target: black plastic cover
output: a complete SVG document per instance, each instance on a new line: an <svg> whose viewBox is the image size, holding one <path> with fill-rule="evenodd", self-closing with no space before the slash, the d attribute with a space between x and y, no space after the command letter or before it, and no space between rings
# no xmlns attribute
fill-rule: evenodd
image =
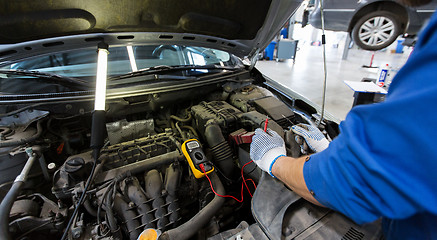
<svg viewBox="0 0 437 240"><path fill-rule="evenodd" d="M261 98L261 99L254 100L256 110L260 112L270 116L273 120L283 127L290 125L290 120L291 122L294 118L294 112L286 105L282 102L276 98L272 96L268 96L270 97Z"/></svg>

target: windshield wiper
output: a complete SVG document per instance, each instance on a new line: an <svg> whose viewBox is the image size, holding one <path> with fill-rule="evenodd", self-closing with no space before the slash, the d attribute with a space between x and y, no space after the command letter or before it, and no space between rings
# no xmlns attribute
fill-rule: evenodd
<svg viewBox="0 0 437 240"><path fill-rule="evenodd" d="M159 83L173 81L182 81L187 80L194 81L192 80L197 80L200 78L193 76L188 76L170 75L154 74L152 75L146 75L146 76L139 79L132 77L128 76L130 77L125 76L120 78L119 79L117 75L115 78L110 78L111 81L108 81L107 85L112 87L113 86L121 87L119 86L126 84L131 84L146 83L147 81L147 84L159 82Z"/></svg>
<svg viewBox="0 0 437 240"><path fill-rule="evenodd" d="M0 74L5 74L9 75L10 74L14 75L25 76L41 78L47 79L55 82L56 83L68 83L70 86L75 87L87 87L86 90L90 86L88 82L81 79L63 76L55 74L36 71L22 70L10 70L0 69Z"/></svg>
<svg viewBox="0 0 437 240"><path fill-rule="evenodd" d="M172 66L164 65L161 65L157 66L146 68L133 72L116 76L114 76L110 78L111 80L118 79L133 77L166 72L175 71L197 69L203 69L216 70L214 69L223 70L232 70L241 69L238 67L233 67L217 65L206 65L202 66L196 65L180 65Z"/></svg>

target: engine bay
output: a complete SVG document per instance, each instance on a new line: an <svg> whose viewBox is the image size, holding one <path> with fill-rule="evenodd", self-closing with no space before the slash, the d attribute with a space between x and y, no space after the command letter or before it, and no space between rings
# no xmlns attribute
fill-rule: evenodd
<svg viewBox="0 0 437 240"><path fill-rule="evenodd" d="M251 160L249 154L251 138L255 129L263 126L268 117L268 127L284 138L288 155L295 157L312 152L307 148L301 148L290 128L294 124L302 123L315 124L315 110L301 103L300 107L291 99L283 99L269 89L255 85L250 81L230 81L223 84L212 84L190 89L133 96L110 100L107 104L106 131L106 141L94 170L94 179L68 235L69 239L136 239L146 229L156 229L161 235L160 239L227 239L246 228L254 239L264 239L267 235L256 235L261 229L265 232L270 230L264 228L250 229L259 222L253 216L252 198L261 179L266 178ZM9 214L9 233L15 239L52 239L59 239L84 189L92 169L92 151L89 147L90 141L90 106L80 102L66 102L31 108L5 115L0 121L0 154L1 198L5 197L10 186L27 161L31 150L39 158L30 171L21 194L15 199ZM323 125L323 133L330 139L334 139L338 131L336 123L326 121ZM299 209L310 208L319 213L316 217L320 219L327 214L328 210L316 208L307 203L299 202ZM289 239L297 233L283 223L281 229L283 239ZM287 212L284 218L293 223L293 214ZM187 147L197 148L196 152L189 155ZM311 225L300 226L305 229Z"/></svg>

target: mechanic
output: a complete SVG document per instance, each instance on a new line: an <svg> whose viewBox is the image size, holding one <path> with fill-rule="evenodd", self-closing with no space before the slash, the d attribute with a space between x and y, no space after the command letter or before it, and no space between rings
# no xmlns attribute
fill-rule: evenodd
<svg viewBox="0 0 437 240"><path fill-rule="evenodd" d="M384 235L388 239L437 239L437 115L436 111L437 97L437 12L432 17L420 37L413 52L404 67L398 72L391 85L385 102L354 107L340 125L340 134L330 143L316 127L300 124L292 127L293 132L303 137L308 145L317 154L295 158L287 157L283 139L275 132L268 129L267 133L260 129L256 130L250 150L251 157L260 168L282 181L298 194L313 203L331 208L344 214L359 224L371 222L381 218ZM420 0L413 1L403 0L410 5L417 5L425 2Z"/></svg>

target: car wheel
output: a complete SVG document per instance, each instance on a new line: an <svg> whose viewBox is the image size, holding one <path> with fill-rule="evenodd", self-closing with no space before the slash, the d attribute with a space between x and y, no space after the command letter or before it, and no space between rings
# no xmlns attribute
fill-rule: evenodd
<svg viewBox="0 0 437 240"><path fill-rule="evenodd" d="M384 11L378 11L367 14L358 20L353 28L352 37L355 43L361 48L365 50L379 50L384 48L388 46L393 43L400 33L400 24L396 19L395 15L390 12Z"/></svg>

